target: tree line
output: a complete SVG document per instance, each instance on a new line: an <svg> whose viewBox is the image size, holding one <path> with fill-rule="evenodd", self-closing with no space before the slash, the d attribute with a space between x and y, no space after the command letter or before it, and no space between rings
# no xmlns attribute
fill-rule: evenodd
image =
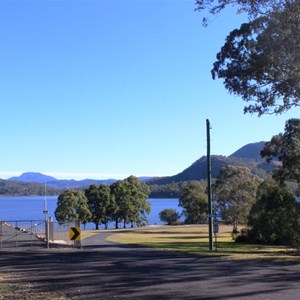
<svg viewBox="0 0 300 300"><path fill-rule="evenodd" d="M289 119L286 123L284 132L272 137L271 141L267 143L260 154L269 161L274 160L279 160L282 166L273 171L272 178L262 183L259 188L257 194L257 200L252 207L247 222L247 228L240 237L240 240L244 240L252 242L259 242L271 244L278 244L300 248L300 203L296 200L300 193L300 164L299 160L300 156L300 119ZM291 182L296 183L296 189L291 188Z"/></svg>
<svg viewBox="0 0 300 300"><path fill-rule="evenodd" d="M45 195L45 188L44 184L38 183L19 182L15 181L5 180L0 179L0 195L11 196L31 196L35 195L38 196ZM149 198L179 198L183 191L184 186L187 184L187 181L174 182L167 184L151 184L151 180L150 182L145 182L150 190ZM58 195L64 190L47 186L47 195L51 196ZM85 191L87 187L81 188L73 188L77 190Z"/></svg>
<svg viewBox="0 0 300 300"><path fill-rule="evenodd" d="M45 189L44 185L37 183L19 182L7 180L4 180L0 179L0 195L13 196L25 196L40 195L44 195L45 193ZM57 195L61 192L60 190L48 187L47 190L47 195Z"/></svg>
<svg viewBox="0 0 300 300"><path fill-rule="evenodd" d="M233 225L233 235L237 242L245 242L284 245L300 249L300 204L297 198L300 194L300 119L291 119L286 122L285 132L274 136L265 146L261 152L262 157L270 161L275 159L282 163L266 179L256 176L247 167L233 166L227 166L221 169L219 175L212 185L214 212L221 215L222 222ZM179 199L179 205L183 207L183 212L186 223L204 223L207 219L207 196L205 188L198 182L191 182L185 186L183 193ZM161 219L169 224L176 223L179 217L175 210L165 210L160 214ZM246 227L240 232L238 226Z"/></svg>
<svg viewBox="0 0 300 300"><path fill-rule="evenodd" d="M279 114L300 106L300 0L231 0L196 0L196 11L202 12L206 11L210 15L215 16L229 6L236 7L237 13L241 13L248 15L248 21L229 33L222 48L216 56L216 60L211 71L212 77L222 79L225 87L230 93L240 96L246 103L244 113L255 113L259 116L270 114ZM274 244L280 244L300 248L300 206L296 196L300 196L300 119L291 119L286 121L285 132L274 136L261 152L262 157L270 161L278 160L281 164L269 178L260 183L256 180L251 181L252 189L247 184L239 183L237 175L240 171L244 173L249 171L229 169L221 171L215 185L216 208L220 210L227 221L233 223L236 231L238 222L243 222L248 226L236 240ZM206 27L209 23L209 19L205 16L202 21ZM291 190L291 183L299 187Z"/></svg>
<svg viewBox="0 0 300 300"><path fill-rule="evenodd" d="M66 222L79 221L84 224L91 222L95 224L96 229L99 229L99 225L103 225L107 230L109 222L115 222L115 228L119 228L119 225L122 221L124 229L128 224L132 227L135 226L141 226L147 223L148 219L147 216L150 212L151 208L150 203L147 201L150 191L147 185L134 176L131 176L123 180L118 181L109 186L101 184L100 185L94 184L90 186L83 191L77 190L66 190L59 195L55 212L55 216L58 222Z"/></svg>
<svg viewBox="0 0 300 300"><path fill-rule="evenodd" d="M300 203L296 201L300 193L300 119L291 119L286 122L285 131L272 137L271 141L266 143L260 155L268 161L275 160L279 162L278 166L268 178L264 179L254 174L247 167L235 166L227 166L221 169L219 176L212 184L214 211L221 214L224 223L233 225L233 233L236 241L240 242L244 241L256 243L277 244L300 248ZM67 190L58 197L58 204L55 215L59 222L79 220L84 223L93 222L97 228L101 223L107 228L108 222L114 221L116 229L122 221L123 227L135 225L139 226L146 222L150 210L150 206L147 200L150 192L149 188L146 184L139 181L136 177L131 176L125 180L116 182L110 186L104 185L92 185L83 191ZM191 181L182 186L183 190L179 198L179 204L183 209L183 215L187 224L199 224L207 221L207 200L206 187L198 181ZM169 224L176 223L180 216L175 210L167 209L160 213L161 219ZM246 226L240 233L239 226Z"/></svg>
<svg viewBox="0 0 300 300"><path fill-rule="evenodd" d="M250 169L246 167L234 166L230 165L222 168L217 179L215 179L212 186L213 194L213 201L214 211L222 215L222 221L233 226L233 232L238 231L238 224L245 224L248 215L252 205L255 201L256 191L263 179L253 174ZM208 219L208 198L206 185L198 181L190 181L185 184L179 199L179 206L183 208L182 215L186 224L197 224L206 223ZM171 224L177 223L180 217L176 210L165 209L160 216L161 220Z"/></svg>
<svg viewBox="0 0 300 300"><path fill-rule="evenodd" d="M151 181L145 183L149 186L151 192L150 193L150 197L153 198L179 198L182 194L184 191L186 187L192 180L188 181L183 181L175 182L164 184L151 184ZM199 181L201 185L205 186L206 182L205 180L201 180Z"/></svg>
<svg viewBox="0 0 300 300"><path fill-rule="evenodd" d="M221 12L228 6L237 6L237 12L248 15L248 22L229 33L222 48L217 55L211 72L213 79L218 78L222 79L225 87L231 93L240 96L247 104L244 108L244 113L256 113L260 116L267 114L279 114L300 105L300 4L299 0L244 0L196 0L196 11L202 12L206 10L211 15L215 15ZM261 152L261 156L269 162L275 160L281 163L268 178L263 179L256 176L247 168L238 166L229 166L222 168L212 187L215 212L220 213L224 222L233 225L233 231L236 241L245 241L257 243L277 244L300 248L300 203L296 200L300 193L300 119L291 119L286 122L285 132L275 136L267 143ZM184 209L187 221L196 223L201 221L200 216L204 216L207 212L204 202L205 191L195 184L188 187L179 200ZM239 234L238 228L241 224L247 227ZM206 27L209 23L209 20L204 16L203 23ZM298 189L291 189L291 183L297 184ZM168 212L168 216L177 217L174 213ZM166 215L162 213L161 217L165 219Z"/></svg>

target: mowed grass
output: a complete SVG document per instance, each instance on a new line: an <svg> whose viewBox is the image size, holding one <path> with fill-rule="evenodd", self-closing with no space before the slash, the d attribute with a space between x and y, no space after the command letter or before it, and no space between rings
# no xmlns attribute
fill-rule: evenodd
<svg viewBox="0 0 300 300"><path fill-rule="evenodd" d="M140 228L104 231L113 233L106 240L118 243L136 245L176 251L186 252L201 255L221 256L232 259L263 259L286 260L300 260L300 256L294 254L296 253L284 247L235 243L232 237L232 226L221 225L217 238L217 243L214 237L214 251L209 251L208 225L181 225L179 226L152 226ZM90 231L83 234L86 236L100 232Z"/></svg>

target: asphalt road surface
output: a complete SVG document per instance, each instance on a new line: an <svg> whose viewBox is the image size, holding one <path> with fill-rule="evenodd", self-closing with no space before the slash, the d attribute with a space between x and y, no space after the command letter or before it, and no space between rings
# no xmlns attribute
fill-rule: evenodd
<svg viewBox="0 0 300 300"><path fill-rule="evenodd" d="M300 264L292 263L277 263L265 261L237 261L227 260L223 257L203 257L145 248L124 246L105 242L105 235L102 234L86 239L82 250L68 249L18 249L0 250L0 273L16 273L17 282L24 284L30 284L34 289L42 291L53 291L64 294L70 299L274 299L300 299Z"/></svg>

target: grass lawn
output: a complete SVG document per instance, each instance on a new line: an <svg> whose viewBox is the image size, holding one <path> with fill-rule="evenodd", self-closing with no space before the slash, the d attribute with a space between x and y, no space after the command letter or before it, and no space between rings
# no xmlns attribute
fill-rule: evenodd
<svg viewBox="0 0 300 300"><path fill-rule="evenodd" d="M295 260L300 261L300 256L294 254L296 253L289 250L284 247L246 244L239 244L234 242L231 235L232 226L221 225L217 237L217 243L214 242L214 251L209 252L208 225L183 225L181 226L152 226L140 228L104 231L114 233L106 240L124 244L131 244L170 250L173 251L181 251L201 255L223 256L232 259L263 259L286 260ZM84 237L96 233L89 231L84 233Z"/></svg>

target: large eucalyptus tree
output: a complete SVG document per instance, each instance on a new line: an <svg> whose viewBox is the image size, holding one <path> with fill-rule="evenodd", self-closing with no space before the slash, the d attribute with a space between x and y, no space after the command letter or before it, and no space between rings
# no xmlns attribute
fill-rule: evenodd
<svg viewBox="0 0 300 300"><path fill-rule="evenodd" d="M201 11L207 9L210 14L217 14L229 5L236 5L238 11L248 14L249 22L241 25L239 29L233 30L227 37L224 45L218 54L212 70L213 78L222 78L225 87L231 93L241 96L247 103L243 111L247 113L255 113L259 115L276 113L281 113L295 107L300 106L300 0L294 0L196 0L196 10Z"/></svg>

